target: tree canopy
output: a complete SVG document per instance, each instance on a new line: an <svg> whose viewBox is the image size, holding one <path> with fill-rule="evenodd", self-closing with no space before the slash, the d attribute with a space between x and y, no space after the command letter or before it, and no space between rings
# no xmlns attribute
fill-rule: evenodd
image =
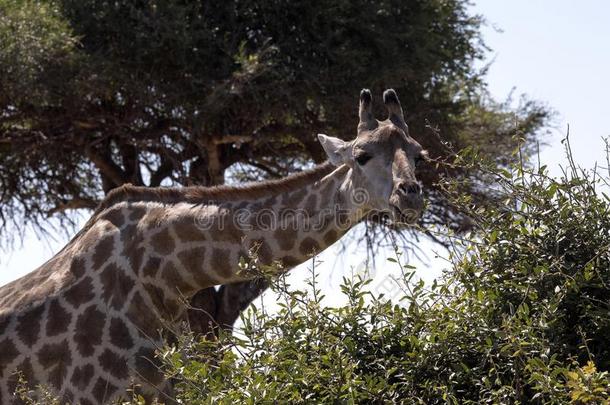
<svg viewBox="0 0 610 405"><path fill-rule="evenodd" d="M483 77L473 66L486 50L480 36L481 17L469 14L467 1L329 1L311 2L273 0L229 2L130 1L0 0L0 216L44 227L48 214L63 218L68 208L93 208L106 191L125 183L154 186L170 184L215 184L223 181L225 170L235 164L237 180L281 176L312 160L324 159L314 134L324 132L350 139L354 134L358 93L361 87L371 87L377 96L384 87L395 87L401 96L412 134L431 151L432 157L447 157L441 139L459 149L471 144L494 145L487 150L500 162L508 161L514 133L531 141L547 117L546 109L530 101L515 110L486 99ZM435 175L423 176L433 202L427 220L446 223L451 209L441 198L434 198Z"/></svg>
<svg viewBox="0 0 610 405"><path fill-rule="evenodd" d="M107 191L126 183L146 186L216 184L229 179L243 181L282 176L325 158L315 136L319 131L349 139L355 136L359 89L369 87L379 101L382 89L393 87L399 92L412 135L429 151L433 161L453 161L455 151L474 145L501 166L513 160L513 147L520 141L528 156L550 114L546 107L525 98L517 107L490 99L486 91L484 71L474 67L487 51L479 33L483 18L472 14L467 0L325 0L316 2L276 0L206 2L171 1L0 0L0 217L1 245L29 225L44 231L49 225L49 217L69 225L73 210L94 208ZM443 197L436 183L443 177L460 178L463 190L482 202L492 196L491 179L480 171L430 164L419 173L430 202L423 224L445 224L457 230L469 229L471 221ZM256 297L262 287L246 284L249 294ZM202 301L214 304L217 294L209 291ZM229 312L228 323L240 313L238 308Z"/></svg>

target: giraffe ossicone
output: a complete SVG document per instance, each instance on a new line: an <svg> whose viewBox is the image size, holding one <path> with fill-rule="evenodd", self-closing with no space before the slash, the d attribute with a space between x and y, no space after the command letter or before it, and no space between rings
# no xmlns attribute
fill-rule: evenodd
<svg viewBox="0 0 610 405"><path fill-rule="evenodd" d="M259 264L281 263L281 268L289 268L301 263L332 244L371 211L387 211L397 221L414 222L423 210L422 189L415 175L417 162L426 158L425 150L410 136L398 98L393 90L386 90L383 97L389 117L381 122L373 117L371 92L363 90L360 96L359 120L356 139L348 141L321 134L319 139L330 160L310 170L283 179L236 187L143 188L124 186L111 192L96 210L82 230L54 257L30 274L0 288L0 404L20 403L14 395L19 372L31 386L45 385L64 402L86 404L107 403L123 396L134 386L147 398L171 402L171 388L158 367L155 350L164 345L162 329L182 319L185 309L184 300L200 290L211 286L242 281L254 277L254 272L240 271L240 264L254 249Z"/></svg>

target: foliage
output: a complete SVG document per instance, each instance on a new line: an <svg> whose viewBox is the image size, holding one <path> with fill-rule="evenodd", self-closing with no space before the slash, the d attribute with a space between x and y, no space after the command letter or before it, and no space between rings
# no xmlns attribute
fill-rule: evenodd
<svg viewBox="0 0 610 405"><path fill-rule="evenodd" d="M350 139L355 133L357 96L361 87L371 87L377 95L386 87L395 87L401 96L413 134L437 158L452 158L444 142L458 150L470 144L496 144L487 152L500 162L510 161L515 129L532 144L549 116L548 108L535 103L514 107L485 98L484 77L473 65L486 52L479 33L481 17L469 13L467 0L397 1L392 0L307 2L278 0L207 2L154 1L150 2L73 0L0 0L0 229L5 230L11 218L18 229L29 223L45 228L49 215L65 220L71 209L93 208L106 191L126 183L153 186L173 184L215 184L223 181L226 168L232 167L231 177L240 181L281 176L324 158L314 134L324 131ZM438 175L430 167L422 171L422 179L429 189L432 208L426 221L463 226L465 222L433 187ZM446 175L478 178L481 174L447 171ZM378 101L376 109L380 118L385 116ZM466 135L476 128L477 138ZM515 113L520 124L514 129Z"/></svg>
<svg viewBox="0 0 610 405"><path fill-rule="evenodd" d="M162 353L170 376L176 379L177 396L185 403L448 403L549 403L607 403L610 399L610 351L607 344L610 325L610 198L603 192L608 186L608 176L580 171L571 163L561 179L548 178L545 167L494 170L495 164L486 165L475 152L466 152L459 157L463 165L475 165L496 179L498 194L504 197L498 204L476 205L469 197L454 193L455 185L448 182L442 186L447 196L474 218L478 236L453 238L453 269L442 279L429 286L413 277L413 267L402 263L399 252L390 265L401 267L403 294L394 302L367 290L368 280L345 279L342 288L348 303L336 308L324 306L314 276L306 292L287 287L282 279L275 283L283 302L277 312L269 313L263 308L250 307L239 337L221 336L217 342L201 341L187 334Z"/></svg>
<svg viewBox="0 0 610 405"><path fill-rule="evenodd" d="M76 41L69 26L63 19L56 3L40 3L32 1L15 1L1 0L0 5L0 41L2 48L0 55L0 70L3 74L0 78L1 99L4 106L10 99L14 104L19 103L29 98L46 99L51 96L51 88L40 85L49 80L63 68L69 66L71 53L75 50Z"/></svg>
<svg viewBox="0 0 610 405"><path fill-rule="evenodd" d="M526 141L525 155L531 154L551 114L547 107L528 99L517 105L493 100L486 93L484 71L474 67L487 50L480 36L481 16L472 14L468 0L325 0L316 2L275 0L204 2L198 1L0 0L0 248L30 225L41 234L54 228L71 235L75 213L94 208L108 191L127 183L143 186L212 184L280 177L326 158L314 134L322 131L348 139L355 135L357 96L363 86L374 90L377 118L387 117L379 97L385 88L394 87L400 95L412 136L428 149L435 162L452 162L455 150L474 145L493 145L482 152L502 167L514 160L515 135ZM471 227L470 219L457 210L436 185L440 177L461 178L464 191L480 202L494 198L489 178L478 170L462 170L459 166L424 164L418 174L431 203L421 224L443 224L461 232ZM215 313L216 301L235 306L223 312L237 316L241 306L221 297L239 289L239 296L258 294L264 287L247 284L204 290L192 300L201 311L190 318L204 334L208 323L201 313ZM385 232L376 225L380 218L371 218L364 238L370 246L379 246ZM413 241L412 233L402 232L402 242ZM218 323L232 324L234 317Z"/></svg>

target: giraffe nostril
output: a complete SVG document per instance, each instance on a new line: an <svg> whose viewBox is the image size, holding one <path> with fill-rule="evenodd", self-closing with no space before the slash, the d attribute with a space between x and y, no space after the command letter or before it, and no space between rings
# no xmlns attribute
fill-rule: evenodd
<svg viewBox="0 0 610 405"><path fill-rule="evenodd" d="M418 185L420 184L414 183L416 184L412 184L407 187L407 192L410 194L419 194L421 191L421 187Z"/></svg>
<svg viewBox="0 0 610 405"><path fill-rule="evenodd" d="M397 188L398 192L404 195L420 194L421 192L421 188L419 184L417 183L412 183L402 182L397 185Z"/></svg>
<svg viewBox="0 0 610 405"><path fill-rule="evenodd" d="M414 181L412 182L402 181L396 185L396 192L405 196L410 196L417 195L421 194L422 190L421 186L418 182Z"/></svg>
<svg viewBox="0 0 610 405"><path fill-rule="evenodd" d="M407 183L402 182L398 184L397 188L399 192L403 194L407 194L408 192L408 188L406 184Z"/></svg>

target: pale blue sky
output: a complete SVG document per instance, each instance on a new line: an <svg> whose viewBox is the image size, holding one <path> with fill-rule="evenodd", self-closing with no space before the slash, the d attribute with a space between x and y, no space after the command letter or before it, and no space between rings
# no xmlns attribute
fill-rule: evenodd
<svg viewBox="0 0 610 405"><path fill-rule="evenodd" d="M551 146L543 150L541 160L551 166L563 161L563 150L559 142L569 123L571 140L576 162L590 168L596 160L605 164L605 156L602 137L610 136L610 39L610 2L603 0L514 0L510 1L482 0L475 5L474 10L485 16L490 25L483 30L485 41L493 49L488 58L493 61L488 78L489 88L494 97L503 98L515 85L517 94L524 93L534 98L545 102L558 112L557 130L552 131ZM501 33L496 32L493 27L501 29Z"/></svg>
<svg viewBox="0 0 610 405"><path fill-rule="evenodd" d="M515 86L516 95L524 93L531 97L545 102L559 114L548 140L550 146L542 150L542 161L553 168L563 161L563 150L559 142L569 122L571 130L571 138L576 162L590 169L596 160L605 165L602 137L610 135L610 77L610 2L599 0L515 0L511 1L485 0L473 5L473 10L485 16L490 25L483 30L485 40L492 49L488 56L489 61L494 60L488 75L489 90L497 99L504 99ZM46 261L66 243L64 239L46 243L37 240L32 234L28 234L22 247L11 254L3 254L0 260L0 285L25 274ZM362 255L353 253L343 260L335 261L336 251L328 250L324 256L327 268L337 263L338 269L356 267L361 260ZM425 280L435 276L444 266L442 260L434 259L433 246L425 244L430 253L430 265L419 264L420 273ZM336 287L342 272L335 270L327 278L329 285ZM385 276L377 274L374 284L383 288ZM295 283L306 273L295 270ZM498 33L493 27L503 30Z"/></svg>

